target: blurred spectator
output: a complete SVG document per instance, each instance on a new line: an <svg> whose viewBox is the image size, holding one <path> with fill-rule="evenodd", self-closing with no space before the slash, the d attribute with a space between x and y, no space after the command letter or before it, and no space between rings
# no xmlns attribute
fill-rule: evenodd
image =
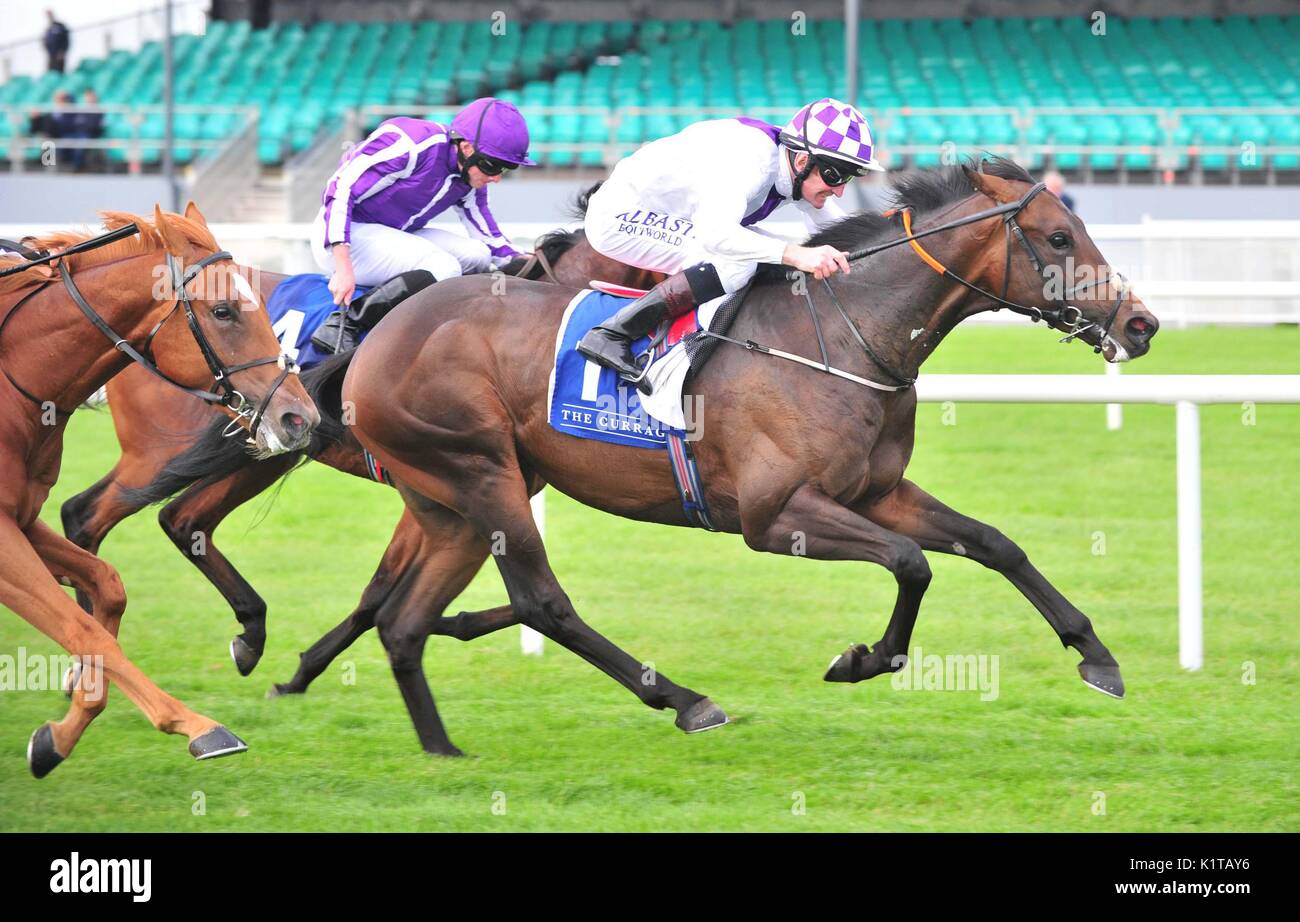
<svg viewBox="0 0 1300 922"><path fill-rule="evenodd" d="M74 114L75 133L67 136L81 139L96 140L102 138L104 133L104 111L85 111ZM79 170L101 171L104 166L104 152L97 148L79 148L71 152L74 166ZM86 107L99 106L99 100L95 90L87 88L83 93L81 104Z"/></svg>
<svg viewBox="0 0 1300 922"><path fill-rule="evenodd" d="M61 110L75 101L67 90L60 90L55 93L52 103L53 112L33 112L30 118L30 130L32 135L43 136L56 139L70 136L76 129L78 115Z"/></svg>
<svg viewBox="0 0 1300 922"><path fill-rule="evenodd" d="M55 93L50 112L33 112L30 118L30 133L34 136L41 136L55 140L76 137L79 129L79 117L77 113L65 111L65 107L74 103L71 94L63 89ZM80 162L74 151L71 160L74 167Z"/></svg>
<svg viewBox="0 0 1300 922"><path fill-rule="evenodd" d="M46 9L49 25L43 37L43 43L47 52L49 70L62 73L65 68L67 54L70 44L70 38L69 31L65 25L57 20L52 9Z"/></svg>
<svg viewBox="0 0 1300 922"><path fill-rule="evenodd" d="M1053 192L1071 212L1075 212L1075 202L1072 196L1065 192L1066 182L1064 177L1060 172L1052 171L1045 174L1043 178L1047 191Z"/></svg>

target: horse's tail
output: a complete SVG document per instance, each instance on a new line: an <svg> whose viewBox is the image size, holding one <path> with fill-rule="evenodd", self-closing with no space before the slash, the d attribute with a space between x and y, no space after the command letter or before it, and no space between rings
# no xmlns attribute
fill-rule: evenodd
<svg viewBox="0 0 1300 922"><path fill-rule="evenodd" d="M245 440L238 436L227 437L223 434L230 421L225 415L218 415L189 448L172 458L155 479L144 487L124 489L124 500L140 507L163 502L196 481L215 482L262 461L249 452ZM291 454L302 463L318 455L327 448L342 441L346 433L342 420L341 385L354 352L350 351L331 357L301 374L301 382L318 409L321 419L308 446Z"/></svg>
<svg viewBox="0 0 1300 922"><path fill-rule="evenodd" d="M585 219L586 213L591 196L603 185L603 180L597 182L586 190L580 191L576 197L570 212L571 216L576 219Z"/></svg>

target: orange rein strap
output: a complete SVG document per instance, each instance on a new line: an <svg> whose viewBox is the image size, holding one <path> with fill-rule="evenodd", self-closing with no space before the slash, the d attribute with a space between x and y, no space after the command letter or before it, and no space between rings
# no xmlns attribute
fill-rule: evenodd
<svg viewBox="0 0 1300 922"><path fill-rule="evenodd" d="M911 247L924 262L941 275L947 272L946 267L925 250L916 238L909 241ZM913 234L911 224L911 208L904 208L901 213L903 225L908 236L912 238Z"/></svg>

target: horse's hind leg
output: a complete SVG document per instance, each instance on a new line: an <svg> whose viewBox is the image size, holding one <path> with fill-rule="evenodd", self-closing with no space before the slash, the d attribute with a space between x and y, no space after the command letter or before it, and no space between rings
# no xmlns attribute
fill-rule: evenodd
<svg viewBox="0 0 1300 922"><path fill-rule="evenodd" d="M431 633L443 636L447 636L466 642L508 627L521 624L512 606L508 604L490 609L470 612L463 611L454 616L441 617L435 622Z"/></svg>
<svg viewBox="0 0 1300 922"><path fill-rule="evenodd" d="M903 480L894 491L862 510L866 515L883 526L911 537L925 549L968 557L1002 574L1034 605L1057 633L1063 645L1075 648L1084 658L1077 668L1086 684L1112 696L1124 697L1124 686L1117 662L1096 635L1089 619L1066 599L1031 563L1022 549L996 529L952 510L909 481Z"/></svg>
<svg viewBox="0 0 1300 922"><path fill-rule="evenodd" d="M385 602L399 579L408 567L415 565L423 551L425 536L418 523L405 511L380 564L353 612L301 655L298 669L289 683L276 683L268 693L268 698L304 693L312 682L345 650L374 625L376 613ZM510 606L506 605L484 611L459 613L454 616L440 616L431 611L430 633L468 641L519 623Z"/></svg>
<svg viewBox="0 0 1300 922"><path fill-rule="evenodd" d="M266 633L266 603L214 544L214 531L228 514L272 485L298 462L298 454L278 456L242 469L216 482L194 484L160 510L158 523L186 558L198 568L227 601L244 630L231 641L230 654L241 675L247 676L253 671L264 652Z"/></svg>
<svg viewBox="0 0 1300 922"><path fill-rule="evenodd" d="M424 532L408 511L404 510L401 518L375 572L352 613L302 654L297 671L289 682L275 684L267 697L304 693L308 687L339 655L374 625L376 613L385 604L404 573L420 559L425 540Z"/></svg>
<svg viewBox="0 0 1300 922"><path fill-rule="evenodd" d="M708 729L728 722L725 714L705 696L677 684L641 663L583 622L551 571L533 516L526 487L518 471L485 472L478 467L463 476L463 512L483 541L493 540L494 535L504 541L501 554L493 554L518 619L556 641L622 684L647 705L658 710L669 707L677 711L676 725L688 733ZM427 473L404 465L397 473L399 484L425 484L432 492L445 491L446 485ZM437 505L407 486L398 486L408 506L423 523L424 509Z"/></svg>
<svg viewBox="0 0 1300 922"><path fill-rule="evenodd" d="M444 608L463 591L488 555L489 547L459 515L435 504L425 504L417 516L425 539L396 578L375 616L375 621L393 671L422 746L426 752L443 755L461 755L447 736L422 667L423 650L432 625L437 622Z"/></svg>

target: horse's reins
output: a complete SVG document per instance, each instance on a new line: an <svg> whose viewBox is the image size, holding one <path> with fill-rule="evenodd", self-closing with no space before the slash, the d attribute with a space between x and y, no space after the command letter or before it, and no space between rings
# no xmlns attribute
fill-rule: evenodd
<svg viewBox="0 0 1300 922"><path fill-rule="evenodd" d="M1 278L57 259L60 276L71 298L86 317L119 350L156 377L206 402L223 406L236 414L224 433L228 437L243 429L242 422L247 419L249 439L255 436L272 397L290 374L297 374L300 369L283 354L230 366L224 364L200 326L186 287L204 268L218 261L233 259L230 253L222 251L212 253L193 264L183 272L174 255L167 253L167 266L176 300L172 307L147 335L143 350L137 350L121 336L96 312L77 287L64 257L98 248L138 233L138 226L133 223L74 245L59 253L37 256L24 264L0 270ZM165 323L182 308L190 330L214 378L214 391L187 387L166 375L157 365L152 353L152 342ZM256 409L232 383L231 375L268 364L277 364L282 370ZM0 322L0 335L9 321L27 301L50 284L48 280L18 302ZM0 366L14 388L38 406L46 404L22 387L7 370ZM68 416L73 412L56 409L56 414Z"/></svg>
<svg viewBox="0 0 1300 922"><path fill-rule="evenodd" d="M906 243L910 244L924 262L937 272L996 303L993 311L1005 308L1029 317L1035 322L1042 320L1068 333L1060 342L1068 342L1099 325L1085 320L1081 309L1057 297L1055 306L1043 308L1007 300L1010 281L1013 237L1019 242L1034 269L1050 284L1047 268L1014 218L1046 185L1040 182L1027 191L1021 199L976 213L921 232L912 232L910 208L900 209L906 236L851 252L846 256L849 261L861 259ZM1007 239L1002 291L1000 297L951 271L916 242L921 238L1003 215ZM760 344L752 340L741 340L708 330L701 330L700 334L765 354L799 363L870 388L888 392L906 390L916 381L896 371L872 350L844 308L828 279L821 280L856 343L874 364L900 384L894 385L881 384L831 366L811 290L805 287L802 293L811 316L821 355L821 362ZM1121 276L1115 303L1100 330L1099 339L1093 351L1100 352L1127 292ZM1063 298L1072 298L1080 291L1100 283L1099 279L1064 290ZM793 282L803 273L791 270L786 277Z"/></svg>
<svg viewBox="0 0 1300 922"><path fill-rule="evenodd" d="M549 260L541 250L535 250L517 273L517 277L527 279L534 268L540 266L546 279L556 284L560 283Z"/></svg>

